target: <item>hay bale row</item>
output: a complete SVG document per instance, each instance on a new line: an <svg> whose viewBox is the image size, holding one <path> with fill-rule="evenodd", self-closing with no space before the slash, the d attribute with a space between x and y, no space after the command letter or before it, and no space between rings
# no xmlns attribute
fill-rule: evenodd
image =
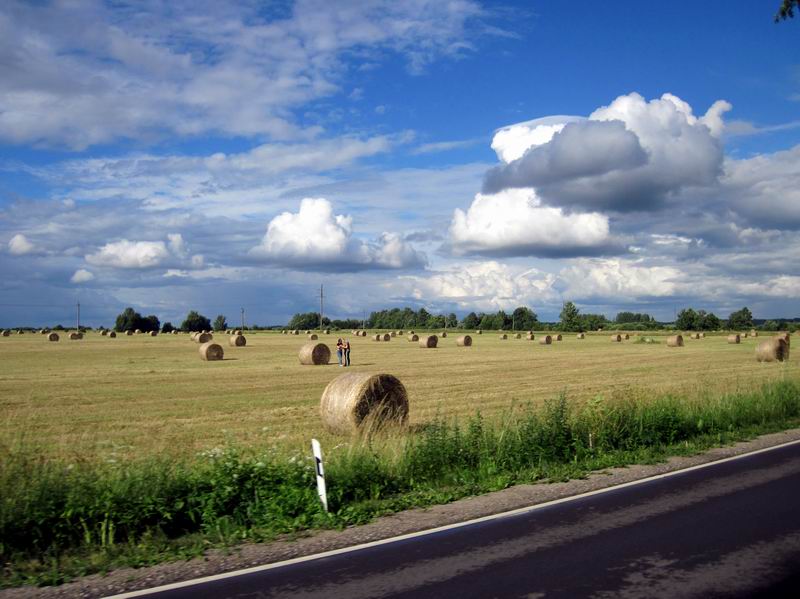
<svg viewBox="0 0 800 599"><path fill-rule="evenodd" d="M229 337L228 343L229 341L229 346L234 347L242 347L246 346L246 337L242 335L233 335Z"/></svg>
<svg viewBox="0 0 800 599"><path fill-rule="evenodd" d="M431 335L423 337L419 341L419 347L424 348L436 348L438 344L438 337L435 335Z"/></svg>
<svg viewBox="0 0 800 599"><path fill-rule="evenodd" d="M223 359L224 355L224 351L221 345L209 341L201 344L199 348L199 352L202 359L206 361L218 361Z"/></svg>
<svg viewBox="0 0 800 599"><path fill-rule="evenodd" d="M668 336L666 343L667 347L683 347L684 343L683 336L681 335Z"/></svg>
<svg viewBox="0 0 800 599"><path fill-rule="evenodd" d="M472 346L472 337L468 335L457 337L456 341L456 345L462 347L468 347Z"/></svg>
<svg viewBox="0 0 800 599"><path fill-rule="evenodd" d="M783 337L775 337L760 342L757 346L755 351L757 362L783 362L788 360L790 349L789 345Z"/></svg>
<svg viewBox="0 0 800 599"><path fill-rule="evenodd" d="M327 365L330 360L331 352L327 345L323 343L307 343L300 348L298 355L300 364L305 365Z"/></svg>
<svg viewBox="0 0 800 599"><path fill-rule="evenodd" d="M329 383L322 394L319 413L326 428L333 433L348 434L357 431L363 424L379 427L389 422L400 424L406 423L409 409L407 393L402 383L391 374L375 374L354 372L341 375Z"/></svg>

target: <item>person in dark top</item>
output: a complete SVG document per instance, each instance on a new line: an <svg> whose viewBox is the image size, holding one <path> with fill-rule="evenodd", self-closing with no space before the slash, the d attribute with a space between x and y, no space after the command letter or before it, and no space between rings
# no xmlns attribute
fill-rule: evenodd
<svg viewBox="0 0 800 599"><path fill-rule="evenodd" d="M342 338L337 338L336 348L339 365L341 368L343 365L343 358L344 346Z"/></svg>
<svg viewBox="0 0 800 599"><path fill-rule="evenodd" d="M350 344L349 339L345 339L343 347L344 353L344 366L349 368L350 364L350 356L351 348Z"/></svg>

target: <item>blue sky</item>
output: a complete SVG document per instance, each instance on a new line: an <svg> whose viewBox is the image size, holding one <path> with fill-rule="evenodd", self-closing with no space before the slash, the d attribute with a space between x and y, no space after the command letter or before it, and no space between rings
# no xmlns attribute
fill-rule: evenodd
<svg viewBox="0 0 800 599"><path fill-rule="evenodd" d="M612 2L379 2L70 2L17 3L11 0L0 5L0 326L67 324L78 300L87 324L109 324L126 305L177 322L191 309L235 319L243 305L250 323L282 323L296 311L314 310L316 288L325 283L330 315L343 318L379 308L408 305L458 313L529 305L544 319L555 319L564 300L572 300L585 312L647 311L664 320L686 305L724 315L747 304L758 317L798 316L800 237L800 63L798 22L772 23L776 2Z"/></svg>

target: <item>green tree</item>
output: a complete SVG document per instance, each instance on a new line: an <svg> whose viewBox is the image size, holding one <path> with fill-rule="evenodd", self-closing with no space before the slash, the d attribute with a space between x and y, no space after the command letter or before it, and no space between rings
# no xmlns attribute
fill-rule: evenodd
<svg viewBox="0 0 800 599"><path fill-rule="evenodd" d="M195 311L190 311L181 325L181 329L184 331L191 332L206 330L211 330L211 323L209 319Z"/></svg>
<svg viewBox="0 0 800 599"><path fill-rule="evenodd" d="M706 314L703 314L702 318L699 324L699 330L709 331L718 330L722 328L723 324L722 320L717 317L714 313L710 313Z"/></svg>
<svg viewBox="0 0 800 599"><path fill-rule="evenodd" d="M288 329L305 329L305 330L321 328L319 324L319 314L316 312L309 312L307 313L298 313L293 316L288 325ZM326 317L323 320L323 326L329 325L331 320ZM361 327L361 321L358 321L357 329Z"/></svg>
<svg viewBox="0 0 800 599"><path fill-rule="evenodd" d="M462 328L466 330L471 330L479 328L480 320L475 312L471 312L465 316L461 323Z"/></svg>
<svg viewBox="0 0 800 599"><path fill-rule="evenodd" d="M127 307L123 312L116 317L115 326L115 332L124 332L129 330L133 331L137 329L144 330L146 326L143 317L131 307Z"/></svg>
<svg viewBox="0 0 800 599"><path fill-rule="evenodd" d="M213 323L213 331L223 331L229 328L225 316L220 314L215 319Z"/></svg>
<svg viewBox="0 0 800 599"><path fill-rule="evenodd" d="M167 321L162 325L161 332L167 334L172 332L172 331L176 330L174 326L171 322Z"/></svg>
<svg viewBox="0 0 800 599"><path fill-rule="evenodd" d="M160 322L157 316L153 315L147 315L142 321L141 331L142 330L146 332L155 331L160 331Z"/></svg>
<svg viewBox="0 0 800 599"><path fill-rule="evenodd" d="M753 328L753 315L747 307L743 307L743 308L730 314L728 321L728 328L732 330L742 330L746 328Z"/></svg>
<svg viewBox="0 0 800 599"><path fill-rule="evenodd" d="M479 324L476 328L490 330L494 328L495 322L494 315L482 314Z"/></svg>
<svg viewBox="0 0 800 599"><path fill-rule="evenodd" d="M700 320L696 311L691 308L684 308L678 314L675 323L676 330L698 330L700 325Z"/></svg>
<svg viewBox="0 0 800 599"><path fill-rule="evenodd" d="M800 12L800 0L783 0L774 18L776 23L786 19L794 17L794 10L796 9Z"/></svg>
<svg viewBox="0 0 800 599"><path fill-rule="evenodd" d="M534 330L539 326L537 314L527 307L522 306L515 309L512 314L513 328L516 330Z"/></svg>
<svg viewBox="0 0 800 599"><path fill-rule="evenodd" d="M564 331L578 331L581 327L581 322L579 316L579 310L573 302L569 301L564 303L559 316L560 318L560 329Z"/></svg>
<svg viewBox="0 0 800 599"><path fill-rule="evenodd" d="M768 320L761 326L762 330L769 332L774 332L779 330L779 323L774 320Z"/></svg>
<svg viewBox="0 0 800 599"><path fill-rule="evenodd" d="M455 313L451 313L447 315L446 320L446 324L447 328L456 328L458 325L458 319Z"/></svg>

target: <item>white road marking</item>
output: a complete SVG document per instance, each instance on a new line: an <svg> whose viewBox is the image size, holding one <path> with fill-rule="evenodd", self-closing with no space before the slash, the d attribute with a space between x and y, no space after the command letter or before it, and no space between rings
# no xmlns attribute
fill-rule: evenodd
<svg viewBox="0 0 800 599"><path fill-rule="evenodd" d="M383 539L272 563L233 571L110 596L105 599L126 599L145 596L165 591L173 590L287 566L348 553L464 527L485 522L532 512L552 506L602 494L714 466L793 445L800 444L800 439L726 458L652 476L645 478L550 501L434 528Z"/></svg>

